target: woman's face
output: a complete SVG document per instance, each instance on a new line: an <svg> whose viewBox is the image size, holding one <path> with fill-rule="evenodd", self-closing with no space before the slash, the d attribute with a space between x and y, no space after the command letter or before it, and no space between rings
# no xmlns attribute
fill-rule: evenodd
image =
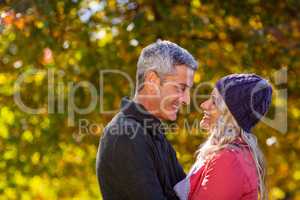
<svg viewBox="0 0 300 200"><path fill-rule="evenodd" d="M200 127L203 129L207 130L211 130L216 124L217 121L221 114L221 113L217 107L216 102L217 99L220 98L219 94L217 90L218 89L214 89L211 94L209 99L203 102L200 106L203 110L204 111L204 115L200 123Z"/></svg>

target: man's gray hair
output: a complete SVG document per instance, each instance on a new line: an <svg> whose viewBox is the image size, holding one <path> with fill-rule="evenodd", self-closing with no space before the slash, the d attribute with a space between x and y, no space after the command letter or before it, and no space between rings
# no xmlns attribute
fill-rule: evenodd
<svg viewBox="0 0 300 200"><path fill-rule="evenodd" d="M198 67L198 63L190 53L185 49L181 47L176 44L169 41L164 41L158 40L158 41L149 45L143 49L141 53L137 64L136 83L136 92L141 89L144 82L145 73L149 71L154 71L161 77L164 75L174 73L174 66L179 65L185 65L195 71Z"/></svg>

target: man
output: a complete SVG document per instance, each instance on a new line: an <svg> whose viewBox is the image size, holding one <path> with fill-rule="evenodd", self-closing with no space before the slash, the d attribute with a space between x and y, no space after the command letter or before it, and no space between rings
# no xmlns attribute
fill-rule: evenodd
<svg viewBox="0 0 300 200"><path fill-rule="evenodd" d="M136 93L134 99L130 100L125 98L122 101L121 110L104 129L104 133L100 141L97 157L96 166L97 175L104 200L173 200L178 198L173 190L173 186L186 176L176 157L176 153L164 135L164 131L161 125L161 121L172 121L176 120L178 111L182 105L189 104L190 99L190 95L189 91L193 84L194 71L197 69L197 63L193 57L188 51L169 41L159 41L150 45L143 49L138 61L137 68L137 74Z"/></svg>

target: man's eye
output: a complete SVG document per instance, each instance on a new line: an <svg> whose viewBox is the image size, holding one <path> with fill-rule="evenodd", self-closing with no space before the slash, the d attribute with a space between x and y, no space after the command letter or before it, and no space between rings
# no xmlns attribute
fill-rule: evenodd
<svg viewBox="0 0 300 200"><path fill-rule="evenodd" d="M177 86L177 91L179 92L183 92L185 89L181 86Z"/></svg>
<svg viewBox="0 0 300 200"><path fill-rule="evenodd" d="M181 87L180 86L181 92L185 92L186 88L185 86Z"/></svg>

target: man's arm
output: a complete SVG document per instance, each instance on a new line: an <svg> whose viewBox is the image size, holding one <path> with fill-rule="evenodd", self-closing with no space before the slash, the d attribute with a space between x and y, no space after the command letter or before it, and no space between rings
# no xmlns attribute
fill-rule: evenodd
<svg viewBox="0 0 300 200"><path fill-rule="evenodd" d="M175 183L173 183L173 186L186 177L186 175L182 167L177 158L176 152L175 150L169 142L167 141L168 143L171 155L171 157L172 163L175 169L176 176L175 179Z"/></svg>
<svg viewBox="0 0 300 200"><path fill-rule="evenodd" d="M114 143L113 150L112 158L113 164L113 172L115 175L115 181L118 181L119 185L128 198L132 200L168 200L164 195L156 173L151 150L146 141L146 135L144 135L142 128L139 128L137 134L132 133L133 137L128 136L128 131L126 134L118 136Z"/></svg>

